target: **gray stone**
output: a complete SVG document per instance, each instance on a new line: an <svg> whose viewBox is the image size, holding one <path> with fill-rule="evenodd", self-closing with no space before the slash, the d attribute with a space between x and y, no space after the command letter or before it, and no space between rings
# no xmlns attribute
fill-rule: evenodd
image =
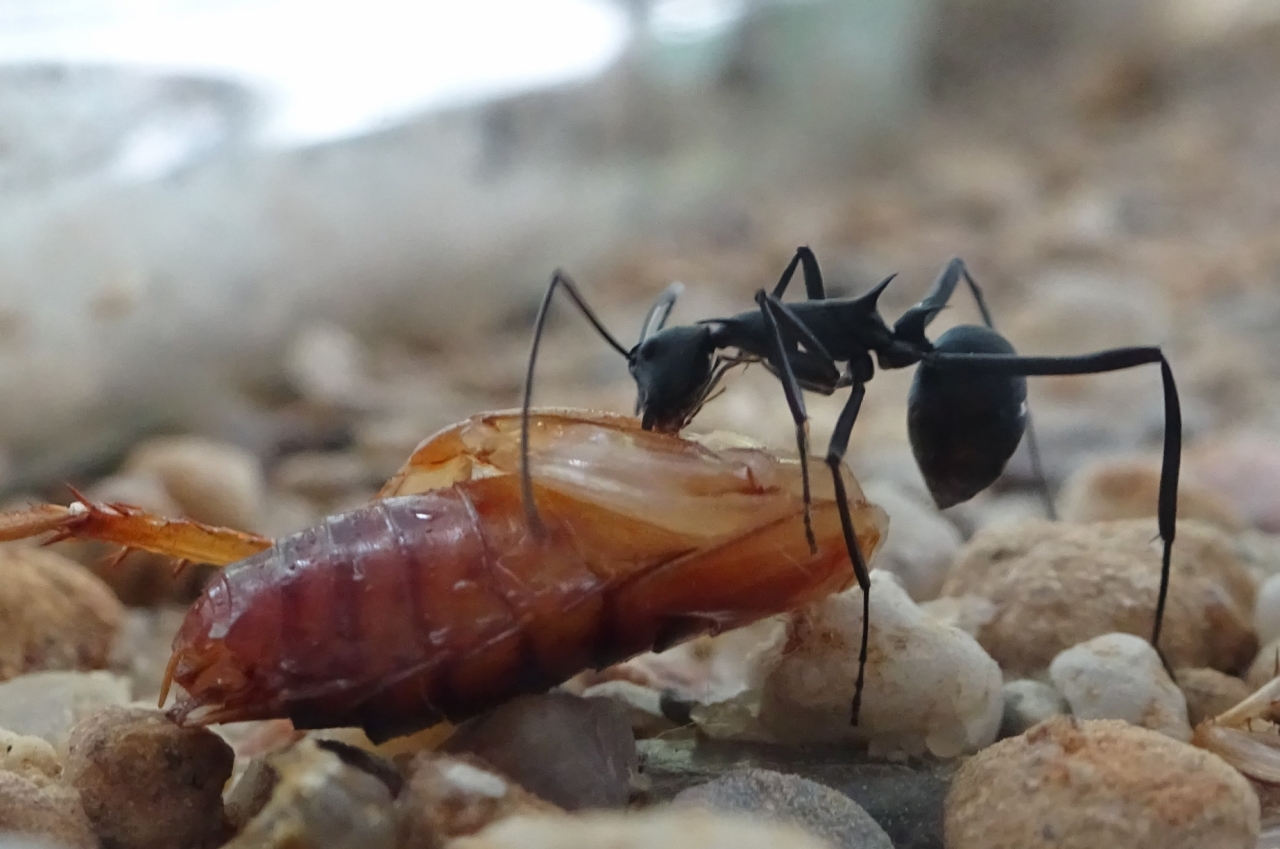
<svg viewBox="0 0 1280 849"><path fill-rule="evenodd" d="M1060 692L1051 685L1030 679L1021 679L1008 682L1003 686L1004 710L1000 732L1001 739L1017 736L1051 716L1070 714L1070 706Z"/></svg>
<svg viewBox="0 0 1280 849"><path fill-rule="evenodd" d="M684 790L675 797L674 803L695 805L721 811L746 813L798 826L827 841L839 849L893 849L893 845L886 833L864 810L844 794L812 780L769 770L749 769L734 770L707 783Z"/></svg>
<svg viewBox="0 0 1280 849"><path fill-rule="evenodd" d="M655 802L673 799L683 790L712 781L734 769L757 768L783 772L811 780L836 790L853 800L880 825L897 849L942 849L943 807L953 767L947 764L927 763L917 766L868 762L858 748L831 744L818 746L779 746L730 741L664 738L638 741L642 773L648 782L647 800Z"/></svg>

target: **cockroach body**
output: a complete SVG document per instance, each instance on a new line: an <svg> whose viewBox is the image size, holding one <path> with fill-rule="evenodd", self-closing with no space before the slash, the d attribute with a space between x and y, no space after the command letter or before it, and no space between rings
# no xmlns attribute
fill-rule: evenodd
<svg viewBox="0 0 1280 849"><path fill-rule="evenodd" d="M519 413L481 414L427 439L373 502L276 542L187 522L150 519L168 529L137 546L202 560L198 545L178 544L197 533L221 537L255 553L221 570L190 609L175 641L166 679L187 691L170 711L177 720L196 724L288 717L299 728L359 726L378 741L447 720L458 722L520 694L547 690L587 668L600 668L696 635L742 626L847 588L852 582L833 488L815 489L811 516L818 549L812 554L799 528L804 509L800 464L761 450L735 447L717 449L690 439L643 430L634 418L541 410L530 419L530 467L544 528L532 534L521 502ZM64 536L92 536L131 545L127 529L104 532L116 510L122 522L139 520L140 514L81 501L56 528ZM874 552L888 520L845 475L861 546Z"/></svg>

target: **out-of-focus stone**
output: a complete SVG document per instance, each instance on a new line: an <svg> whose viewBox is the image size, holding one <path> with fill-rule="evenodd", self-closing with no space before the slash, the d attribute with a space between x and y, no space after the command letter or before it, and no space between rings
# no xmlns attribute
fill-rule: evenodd
<svg viewBox="0 0 1280 849"><path fill-rule="evenodd" d="M1160 551L1153 542L1156 527L1152 520L1126 520L1080 525L1034 521L979 533L961 550L944 586L943 596L980 595L993 601L996 614L979 630L978 639L1009 676L1036 677L1060 651L1101 634L1121 632L1147 637L1151 630L1160 580ZM1174 666L1209 666L1228 672L1243 668L1256 653L1257 642L1251 624L1255 595L1254 580L1238 561L1230 540L1217 528L1201 521L1179 522L1160 648Z"/></svg>
<svg viewBox="0 0 1280 849"><path fill-rule="evenodd" d="M1272 574L1264 580L1259 590L1254 609L1254 625L1260 642L1266 644L1280 638L1280 574Z"/></svg>
<svg viewBox="0 0 1280 849"><path fill-rule="evenodd" d="M107 585L76 563L52 551L26 548L0 548L0 667L0 680L39 670L91 670L106 666L113 642L117 636L123 614L123 607Z"/></svg>
<svg viewBox="0 0 1280 849"><path fill-rule="evenodd" d="M683 791L718 779L730 769L767 769L807 778L832 788L851 798L881 826L890 838L895 849L937 849L942 846L943 805L952 769L948 764L859 762L860 754L845 747L826 744L807 746L760 744L736 740L678 739L671 736L638 742L648 787L644 797L649 803L670 800Z"/></svg>
<svg viewBox="0 0 1280 849"><path fill-rule="evenodd" d="M1082 523L1156 516L1161 472L1161 458L1157 456L1124 456L1101 458L1086 464L1070 476L1064 484L1058 498L1060 516L1064 521ZM1244 523L1225 499L1199 482L1191 475L1184 473L1179 479L1177 512L1179 521L1198 519L1209 522L1229 531L1236 531L1244 528Z"/></svg>
<svg viewBox="0 0 1280 849"><path fill-rule="evenodd" d="M163 482L165 490L180 507L184 515L201 522L248 531L256 530L265 503L266 483L261 465L255 456L233 445L196 436L167 436L154 438L136 448L122 468L125 473L154 477Z"/></svg>
<svg viewBox="0 0 1280 849"><path fill-rule="evenodd" d="M1186 700L1189 723L1193 728L1203 721L1217 716L1245 699L1253 690L1242 680L1210 668L1188 669L1175 670L1175 680Z"/></svg>
<svg viewBox="0 0 1280 849"><path fill-rule="evenodd" d="M126 611L120 635L113 648L110 665L113 671L129 678L134 698L151 699L153 704L160 691L164 674L172 653L173 640L186 615L186 608L172 605L162 607L130 609Z"/></svg>
<svg viewBox="0 0 1280 849"><path fill-rule="evenodd" d="M738 769L707 783L685 790L674 799L677 804L694 805L714 810L754 815L797 826L825 840L838 849L895 849L888 835L865 811L847 796L820 783L798 776L758 769Z"/></svg>
<svg viewBox="0 0 1280 849"><path fill-rule="evenodd" d="M59 750L66 745L72 729L78 722L105 707L126 705L132 700L131 687L128 679L106 672L46 672L32 673L0 683L0 726L19 734L42 738Z"/></svg>
<svg viewBox="0 0 1280 849"><path fill-rule="evenodd" d="M694 708L693 718L705 732L715 737L764 740L790 744L867 740L873 754L931 754L943 758L982 748L996 738L1002 710L1000 669L970 635L931 620L911 600L892 574L872 571L871 621L865 689L858 726L849 724L861 640L863 596L857 588L827 598L789 615L789 629L770 651L760 653L762 685L725 702Z"/></svg>
<svg viewBox="0 0 1280 849"><path fill-rule="evenodd" d="M1166 673L1155 650L1147 641L1130 634L1114 633L1100 636L1063 651L1050 664L1049 673L1054 685L1070 704L1072 715L1082 719L1119 719L1157 731L1182 741L1189 741L1191 736L1185 697Z"/></svg>
<svg viewBox="0 0 1280 849"><path fill-rule="evenodd" d="M931 600L920 605L922 611L932 619L941 624L956 628L976 638L980 628L992 619L995 609L991 601L981 596L970 595L943 597Z"/></svg>
<svg viewBox="0 0 1280 849"><path fill-rule="evenodd" d="M286 849L323 846L327 849L391 849L396 846L396 829L392 806L392 793L384 781L345 762L336 754L323 748L316 740L309 738L269 757L268 764L277 777L266 804L224 848L231 849Z"/></svg>
<svg viewBox="0 0 1280 849"><path fill-rule="evenodd" d="M231 774L233 756L230 747L208 729L179 727L158 711L109 707L83 720L72 730L65 770L65 781L79 790L86 814L103 844L129 849L162 849L177 846L196 848L221 846L229 834L221 792Z"/></svg>
<svg viewBox="0 0 1280 849"><path fill-rule="evenodd" d="M519 697L460 727L444 746L446 752L475 754L533 794L564 809L623 807L629 799L631 779L637 765L634 737L624 709L606 699L585 699L564 693Z"/></svg>
<svg viewBox="0 0 1280 849"><path fill-rule="evenodd" d="M1184 467L1192 471L1209 487L1217 491L1246 522L1262 530L1273 533L1280 532L1280 440L1264 433L1238 433L1207 440L1192 447L1184 453Z"/></svg>
<svg viewBox="0 0 1280 849"><path fill-rule="evenodd" d="M35 780L29 776L0 770L0 847L8 832L46 840L63 849L96 849L99 844L82 809L79 796L74 789L52 782Z"/></svg>
<svg viewBox="0 0 1280 849"><path fill-rule="evenodd" d="M1216 756L1158 733L1114 720L1080 720L1053 718L1018 737L999 742L966 761L957 772L946 802L945 844L950 849L1088 849L1101 846L1122 846L1126 849L1253 849L1259 833L1259 800L1245 778Z"/></svg>
<svg viewBox="0 0 1280 849"><path fill-rule="evenodd" d="M1280 639L1276 639L1262 647L1259 651L1244 677L1247 686L1253 691L1280 675Z"/></svg>
<svg viewBox="0 0 1280 849"><path fill-rule="evenodd" d="M360 406L365 401L371 381L367 365L368 353L360 340L346 329L332 324L317 324L306 328L297 336L289 350L284 363L288 380L299 394L313 402L338 406Z"/></svg>
<svg viewBox="0 0 1280 849"><path fill-rule="evenodd" d="M1001 739L1018 736L1037 724L1054 716L1070 714L1071 707L1061 693L1053 686L1042 682L1028 679L1018 679L1004 684L1002 690L1004 709L999 735Z"/></svg>
<svg viewBox="0 0 1280 849"><path fill-rule="evenodd" d="M454 838L474 834L494 822L516 815L558 812L557 807L529 793L478 759L467 756L455 757L423 752L414 758L409 767L409 779L395 804L399 836L398 849L438 849Z"/></svg>
<svg viewBox="0 0 1280 849"><path fill-rule="evenodd" d="M0 770L23 776L38 784L48 783L60 775L62 767L55 751L48 742L40 738L20 735L0 727Z"/></svg>
<svg viewBox="0 0 1280 849"><path fill-rule="evenodd" d="M633 733L637 738L649 737L672 730L678 725L663 711L668 699L664 693L635 682L619 679L605 681L586 687L578 694L585 698L596 698L609 700L625 709Z"/></svg>
<svg viewBox="0 0 1280 849"><path fill-rule="evenodd" d="M367 462L355 452L306 452L289 456L278 463L272 473L272 481L275 487L322 503L349 496L354 492L362 492L378 485L375 476L371 475Z"/></svg>
<svg viewBox="0 0 1280 849"><path fill-rule="evenodd" d="M926 505L897 485L886 482L874 482L864 487L867 498L882 507L893 519L885 541L873 558L872 567L894 573L913 600L922 602L937 598L952 561L962 542L960 532L934 507Z"/></svg>
<svg viewBox="0 0 1280 849"><path fill-rule="evenodd" d="M501 821L473 836L460 839L450 845L450 849L581 849L585 847L607 847L611 849L833 849L831 845L793 826L766 822L739 814L731 815L686 808L671 808L632 813L597 812L573 817L562 816L514 817Z"/></svg>

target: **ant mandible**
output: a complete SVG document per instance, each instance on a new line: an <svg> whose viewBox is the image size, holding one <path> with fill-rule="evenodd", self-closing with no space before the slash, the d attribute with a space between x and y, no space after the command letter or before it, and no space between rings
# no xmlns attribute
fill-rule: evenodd
<svg viewBox="0 0 1280 849"><path fill-rule="evenodd" d="M627 350L607 331L570 278L560 270L553 275L537 317L524 390L521 443L523 500L531 527L541 529L527 468L528 411L538 348L552 296L561 287L598 332L626 361L638 388L637 411L644 429L672 433L682 430L698 412L730 367L760 361L780 379L795 425L796 442L805 478L805 531L812 551L815 545L808 514L807 421L802 389L829 395L844 387L850 391L829 443L825 461L832 472L846 546L863 596L862 638L851 720L857 725L864 683L869 633L869 569L858 547L840 469L873 370L917 366L908 400L908 435L917 464L940 510L967 501L997 480L1028 428L1026 377L1095 374L1158 363L1161 368L1165 413L1164 443L1157 512L1159 535L1163 542L1161 578L1151 640L1157 651L1170 576L1181 446L1181 412L1173 371L1159 346L1124 347L1071 356L1021 356L995 329L980 289L959 257L950 261L925 297L889 327L878 311L877 300L896 275L890 275L867 293L854 298L827 298L816 258L808 247L799 247L772 291L756 292L757 309L680 326L664 327L681 289L676 283L662 293L647 314L637 345ZM965 280L977 303L985 325L957 325L931 342L924 330L947 304L960 280ZM808 300L788 303L781 300L798 267L804 280Z"/></svg>

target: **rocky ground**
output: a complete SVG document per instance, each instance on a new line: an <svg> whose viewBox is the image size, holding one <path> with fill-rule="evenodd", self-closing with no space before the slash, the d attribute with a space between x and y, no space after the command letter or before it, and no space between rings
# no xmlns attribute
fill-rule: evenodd
<svg viewBox="0 0 1280 849"><path fill-rule="evenodd" d="M642 243L588 287L606 322L629 339L648 301L672 278L690 286L674 320L740 311L804 241L814 246L833 289L854 293L896 270L880 307L893 317L919 298L951 255L961 254L986 290L1000 327L1023 353L1075 354L1115 345L1162 344L1182 395L1185 443L1177 544L1162 643L1173 677L1147 642L1159 580L1154 516L1163 410L1158 369L1033 381L1031 405L1060 522L1048 522L1023 449L993 490L942 514L931 504L906 444L905 401L910 372L881 373L870 386L849 459L868 496L889 514L889 537L874 559L868 688L860 727L847 725L862 612L857 589L784 617L575 680L561 694L517 700L452 735L432 730L377 746L356 731L299 734L281 720L202 729L179 728L154 709L172 638L209 569L184 570L142 553L107 567L105 545L69 542L43 552L21 543L0 548L0 827L64 847L368 846L879 847L1265 847L1280 804L1268 694L1233 710L1280 669L1280 377L1274 328L1280 320L1280 244L1273 173L1280 144L1279 34L1266 32L1174 56L1082 55L1032 74L949 86L903 148L850 181L722 209L680 235ZM281 382L229 402L207 433L156 437L77 483L91 497L277 537L369 499L425 435L474 413L517 404L529 336L524 321L465 350L434 351L318 325L295 340ZM542 404L628 410L635 395L622 363L564 312L548 334L536 395ZM786 451L793 428L776 382L757 368L740 375L698 416L698 429L731 429ZM824 446L843 397L809 399L813 445ZM977 316L962 292L936 330ZM53 481L11 502L66 498ZM743 823L744 812L772 820L768 827Z"/></svg>

